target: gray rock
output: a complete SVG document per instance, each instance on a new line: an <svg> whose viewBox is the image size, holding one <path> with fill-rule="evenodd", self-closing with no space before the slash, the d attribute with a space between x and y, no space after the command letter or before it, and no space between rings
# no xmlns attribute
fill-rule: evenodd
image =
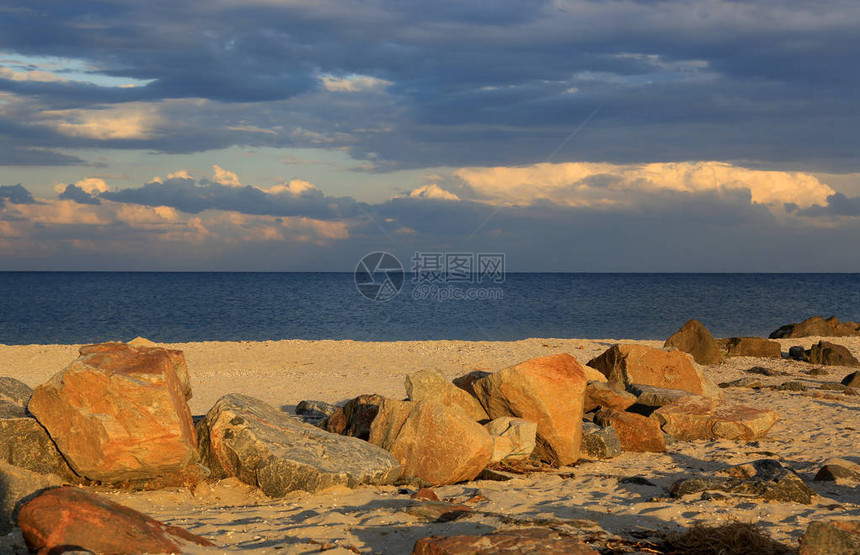
<svg viewBox="0 0 860 555"><path fill-rule="evenodd" d="M0 404L11 404L25 409L33 393L33 389L17 379L9 377L0 377Z"/></svg>
<svg viewBox="0 0 860 555"><path fill-rule="evenodd" d="M16 504L25 497L37 491L48 487L61 485L61 480L56 476L39 474L19 467L0 462L0 534L8 534L15 526L13 515Z"/></svg>
<svg viewBox="0 0 860 555"><path fill-rule="evenodd" d="M748 373L767 376L771 377L778 376L783 376L789 374L786 372L766 367L756 366L746 370L747 374Z"/></svg>
<svg viewBox="0 0 860 555"><path fill-rule="evenodd" d="M860 482L860 465L851 461L840 459L832 459L827 461L823 467L818 471L814 479L816 481L854 482Z"/></svg>
<svg viewBox="0 0 860 555"><path fill-rule="evenodd" d="M327 417L334 413L338 407L334 405L321 401L309 400L301 400L295 408L295 413L302 416L309 415L314 416Z"/></svg>
<svg viewBox="0 0 860 555"><path fill-rule="evenodd" d="M807 371L806 372L807 375L816 376L822 376L829 375L829 372L825 369L821 367L816 367L818 368L813 368Z"/></svg>
<svg viewBox="0 0 860 555"><path fill-rule="evenodd" d="M815 492L809 488L795 472L782 466L778 461L771 459L762 459L746 464L730 467L710 476L702 476L679 480L670 487L670 495L677 498L685 495L707 491L722 491L728 493L772 501L793 502L811 505Z"/></svg>
<svg viewBox="0 0 860 555"><path fill-rule="evenodd" d="M595 424L588 422L584 422L582 441L580 449L580 458L587 460L596 460L614 458L622 453L622 447L619 439L615 431L611 426L605 427L601 427Z"/></svg>
<svg viewBox="0 0 860 555"><path fill-rule="evenodd" d="M819 389L822 390L826 390L844 392L851 388L840 383L825 382L820 384Z"/></svg>
<svg viewBox="0 0 860 555"><path fill-rule="evenodd" d="M800 539L800 555L832 555L836 554L853 555L860 555L860 524L856 521L842 521L833 520L829 521L812 521Z"/></svg>
<svg viewBox="0 0 860 555"><path fill-rule="evenodd" d="M733 387L742 388L747 388L758 389L763 387L762 380L751 377L744 377L728 382L719 383L719 387L724 388L729 388Z"/></svg>
<svg viewBox="0 0 860 555"><path fill-rule="evenodd" d="M840 382L844 385L851 387L860 387L860 371L849 374Z"/></svg>
<svg viewBox="0 0 860 555"><path fill-rule="evenodd" d="M394 457L380 448L358 439L330 433L301 422L255 398L239 394L231 394L220 398L197 427L201 456L212 472L212 478L238 477L241 481L258 487L270 497L282 497L291 491L300 490L313 492L336 485L353 487L364 484L392 484L401 474L401 466Z"/></svg>
<svg viewBox="0 0 860 555"><path fill-rule="evenodd" d="M0 461L18 467L40 474L54 474L65 480L75 483L80 480L71 469L57 449L47 432L35 418L21 414L21 409L16 406L0 404Z"/></svg>
<svg viewBox="0 0 860 555"><path fill-rule="evenodd" d="M639 384L631 384L626 390L637 397L634 407L650 409L651 412L656 409L674 402L681 398L690 394L689 392L684 390L663 388L655 386ZM641 412L641 410L634 410L634 412Z"/></svg>
<svg viewBox="0 0 860 555"><path fill-rule="evenodd" d="M799 361L803 361L803 356L805 349L801 346L793 346L789 348L788 354L788 358Z"/></svg>
<svg viewBox="0 0 860 555"><path fill-rule="evenodd" d="M798 381L786 381L776 387L777 390L786 391L806 391L808 386Z"/></svg>

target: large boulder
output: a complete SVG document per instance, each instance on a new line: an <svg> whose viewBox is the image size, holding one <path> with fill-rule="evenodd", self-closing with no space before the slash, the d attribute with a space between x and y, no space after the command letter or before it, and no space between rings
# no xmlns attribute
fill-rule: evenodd
<svg viewBox="0 0 860 555"><path fill-rule="evenodd" d="M488 420L490 418L477 399L462 389L447 381L442 374L434 370L422 370L406 377L405 382L406 393L410 401L424 401L458 407L463 410L468 417L476 421Z"/></svg>
<svg viewBox="0 0 860 555"><path fill-rule="evenodd" d="M419 539L413 547L412 555L481 555L495 553L509 553L513 554L528 553L544 555L597 555L599 552L585 544L581 540L555 531L549 528L532 527L520 529L497 530L487 534L480 535L432 536Z"/></svg>
<svg viewBox="0 0 860 555"><path fill-rule="evenodd" d="M585 389L587 384L585 372L577 361L568 353L532 359L499 371L473 383L474 392L492 419L511 416L537 423L537 436L535 452L542 460L554 465L565 465L575 462L579 457Z"/></svg>
<svg viewBox="0 0 860 555"><path fill-rule="evenodd" d="M674 497L682 497L686 495L708 491L719 491L738 494L747 497L755 497L768 501L791 502L810 504L816 495L794 471L781 465L778 461L771 459L762 459L726 468L713 474L679 480L670 487L670 494Z"/></svg>
<svg viewBox="0 0 860 555"><path fill-rule="evenodd" d="M815 481L833 481L839 483L849 482L850 483L856 483L860 482L860 464L848 460L835 458L829 460L819 469L814 478Z"/></svg>
<svg viewBox="0 0 860 555"><path fill-rule="evenodd" d="M850 387L860 388L860 371L856 371L844 377L840 384Z"/></svg>
<svg viewBox="0 0 860 555"><path fill-rule="evenodd" d="M19 467L0 462L0 535L6 534L12 530L15 525L14 510L18 502L33 493L48 487L61 485L61 481L57 476L39 474Z"/></svg>
<svg viewBox="0 0 860 555"><path fill-rule="evenodd" d="M338 485L350 487L366 484L391 484L401 475L400 465L390 454L360 439L333 434L301 421L253 397L239 394L229 394L219 399L198 426L200 452L204 462L211 470L213 478L237 477L243 482L258 487L269 497L282 497L291 491L300 490L312 492Z"/></svg>
<svg viewBox="0 0 860 555"><path fill-rule="evenodd" d="M825 319L820 316L814 316L799 323L794 323L782 326L770 334L769 338L773 339L784 338L794 338L814 336L827 337L854 336L860 335L857 324L852 322L841 322L835 317Z"/></svg>
<svg viewBox="0 0 860 555"><path fill-rule="evenodd" d="M485 428L470 418L460 409L434 403L384 400L372 424L369 441L391 453L402 466L404 475L417 478L433 485L451 484L475 478L489 462L494 452L494 441Z"/></svg>
<svg viewBox="0 0 860 555"><path fill-rule="evenodd" d="M3 405L0 403L0 462L7 463L40 474L53 474L69 482L76 483L81 480L71 469L44 428L39 423L35 418L17 413L24 410L16 407L17 411L11 414L3 414Z"/></svg>
<svg viewBox="0 0 860 555"><path fill-rule="evenodd" d="M668 338L664 344L664 348L674 347L679 350L690 354L697 363L707 365L719 363L722 359L721 351L714 338L704 325L697 320L692 319L687 322L675 333Z"/></svg>
<svg viewBox="0 0 860 555"><path fill-rule="evenodd" d="M365 394L352 399L343 406L336 409L325 421L324 429L330 432L366 440L369 439L371 424L376 417L380 406L386 398L376 394Z"/></svg>
<svg viewBox="0 0 860 555"><path fill-rule="evenodd" d="M138 479L147 479L168 473L181 471L197 461L196 437L188 404L186 389L177 372L179 357L176 353L157 348L131 347L124 344L114 343L81 347L80 357L35 390L28 406L30 411L47 430L52 439L76 473L91 480L110 483Z"/></svg>
<svg viewBox="0 0 860 555"><path fill-rule="evenodd" d="M814 521L809 524L806 531L800 538L799 555L833 555L837 554L848 555L855 555L860 554L860 521L854 520L830 520L828 521Z"/></svg>
<svg viewBox="0 0 860 555"><path fill-rule="evenodd" d="M657 421L639 414L611 409L600 409L595 416L595 423L601 426L613 428L620 442L623 451L636 452L664 452L666 448L663 434Z"/></svg>
<svg viewBox="0 0 860 555"><path fill-rule="evenodd" d="M778 342L759 337L733 337L726 340L725 345L727 356L733 357L738 356L768 358L781 358L781 346Z"/></svg>
<svg viewBox="0 0 860 555"><path fill-rule="evenodd" d="M25 410L33 391L31 388L22 382L12 377L4 377L0 376L0 405L10 405L19 407Z"/></svg>
<svg viewBox="0 0 860 555"><path fill-rule="evenodd" d="M626 391L619 389L617 385L613 385L603 382L591 382L586 386L584 412L590 412L600 407L611 408L619 410L625 410L636 402L636 396Z"/></svg>
<svg viewBox="0 0 860 555"><path fill-rule="evenodd" d="M21 529L28 548L33 552L46 553L61 553L70 550L98 553L180 553L191 547L214 547L213 543L178 527L167 525L139 512L89 492L71 487L60 487L45 490L22 505L18 515L18 525Z"/></svg>
<svg viewBox="0 0 860 555"><path fill-rule="evenodd" d="M778 412L771 410L761 410L700 396L688 395L675 402L657 409L651 416L659 422L664 432L676 439L685 441L720 438L741 441L752 441L763 437L779 419Z"/></svg>
<svg viewBox="0 0 860 555"><path fill-rule="evenodd" d="M668 351L643 345L631 344L616 344L599 356L588 362L588 366L594 367L606 376L610 384L615 384L624 390L634 384L650 385L670 389L678 389L697 394L715 397L720 397L719 388L706 376L703 371L688 354L678 350Z"/></svg>
<svg viewBox="0 0 860 555"><path fill-rule="evenodd" d="M494 442L494 452L490 462L498 462L504 460L514 461L528 459L535 447L537 425L533 422L517 418L507 417L502 417L490 421L483 426L492 437Z"/></svg>
<svg viewBox="0 0 860 555"><path fill-rule="evenodd" d="M79 350L79 355L86 355L96 353L119 353L123 352L143 354L143 355L157 353L157 357L166 358L172 366L180 384L182 392L187 400L192 399L192 391L190 377L183 351L157 347L151 342L144 343L132 341L125 344L112 342L87 345L82 346Z"/></svg>
<svg viewBox="0 0 860 555"><path fill-rule="evenodd" d="M809 350L804 351L803 360L815 364L837 366L860 367L860 363L846 347L825 341L820 341L816 344L812 345Z"/></svg>

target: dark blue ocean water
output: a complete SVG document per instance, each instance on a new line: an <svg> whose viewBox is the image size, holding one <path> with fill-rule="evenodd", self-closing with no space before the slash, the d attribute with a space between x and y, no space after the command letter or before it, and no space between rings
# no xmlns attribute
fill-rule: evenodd
<svg viewBox="0 0 860 555"><path fill-rule="evenodd" d="M460 300L414 299L415 286L408 275L402 292L387 302L374 302L360 295L350 273L120 273L4 272L0 274L0 343L10 344L95 342L109 340L128 340L139 335L162 343L208 340L325 339L383 340L452 339L471 340L508 340L536 337L664 339L690 318L699 318L716 336L766 335L781 325L818 314L860 321L860 274L508 274L500 287L501 299Z"/></svg>

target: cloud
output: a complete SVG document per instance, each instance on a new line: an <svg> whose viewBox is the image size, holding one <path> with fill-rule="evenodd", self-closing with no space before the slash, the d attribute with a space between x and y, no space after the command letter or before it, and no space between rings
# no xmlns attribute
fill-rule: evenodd
<svg viewBox="0 0 860 555"><path fill-rule="evenodd" d="M12 186L0 186L0 200L4 200L10 203L17 204L34 204L35 200L29 191L20 184Z"/></svg>
<svg viewBox="0 0 860 555"><path fill-rule="evenodd" d="M702 193L725 194L733 190L749 190L751 202L766 205L778 211L788 202L801 207L808 207L824 201L834 193L833 189L807 174L750 169L717 162L685 162L636 165L624 165L585 163L567 163L517 167L465 168L453 172L472 190L474 198L502 205L530 205L541 199L564 205L596 208L635 209L645 197L660 193L673 192L697 195Z"/></svg>
<svg viewBox="0 0 860 555"><path fill-rule="evenodd" d="M411 198L423 198L439 200L449 200L456 201L461 200L457 195L443 189L435 184L429 184L417 188L411 191L408 196Z"/></svg>
<svg viewBox="0 0 860 555"><path fill-rule="evenodd" d="M860 196L856 197L849 197L841 193L835 193L827 197L826 203L813 205L801 210L794 204L790 210L800 216L816 218L859 217L860 217Z"/></svg>
<svg viewBox="0 0 860 555"><path fill-rule="evenodd" d="M341 92L352 93L369 91L374 92L381 91L394 83L389 81L369 76L357 75L352 75L344 77L338 77L330 75L322 75L319 78L325 90L332 92Z"/></svg>
<svg viewBox="0 0 860 555"><path fill-rule="evenodd" d="M73 184L68 184L59 194L59 200L70 200L80 204L100 204L100 200L78 186Z"/></svg>
<svg viewBox="0 0 860 555"><path fill-rule="evenodd" d="M223 169L217 165L213 165L214 176L212 180L216 183L230 187L242 187L237 174ZM187 176L187 173L183 176L183 177Z"/></svg>
<svg viewBox="0 0 860 555"><path fill-rule="evenodd" d="M153 137L160 121L159 110L156 106L137 103L130 103L118 106L81 110L51 110L42 112L43 124L53 127L62 135L90 139L109 140L146 139Z"/></svg>

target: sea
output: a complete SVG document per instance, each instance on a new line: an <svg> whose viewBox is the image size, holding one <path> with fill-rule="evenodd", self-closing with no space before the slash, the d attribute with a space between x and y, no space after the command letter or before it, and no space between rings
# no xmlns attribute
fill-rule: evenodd
<svg viewBox="0 0 860 555"><path fill-rule="evenodd" d="M0 272L0 344L73 344L131 339L139 335L158 342L231 341L348 339L366 341L422 340L508 341L527 338L664 339L693 317L701 321L716 336L765 336L783 324L800 321L813 315L836 316L841 320L860 321L860 274L600 273L510 273L487 282L472 283L414 274L372 276L341 273ZM380 287L372 287L375 276Z"/></svg>

